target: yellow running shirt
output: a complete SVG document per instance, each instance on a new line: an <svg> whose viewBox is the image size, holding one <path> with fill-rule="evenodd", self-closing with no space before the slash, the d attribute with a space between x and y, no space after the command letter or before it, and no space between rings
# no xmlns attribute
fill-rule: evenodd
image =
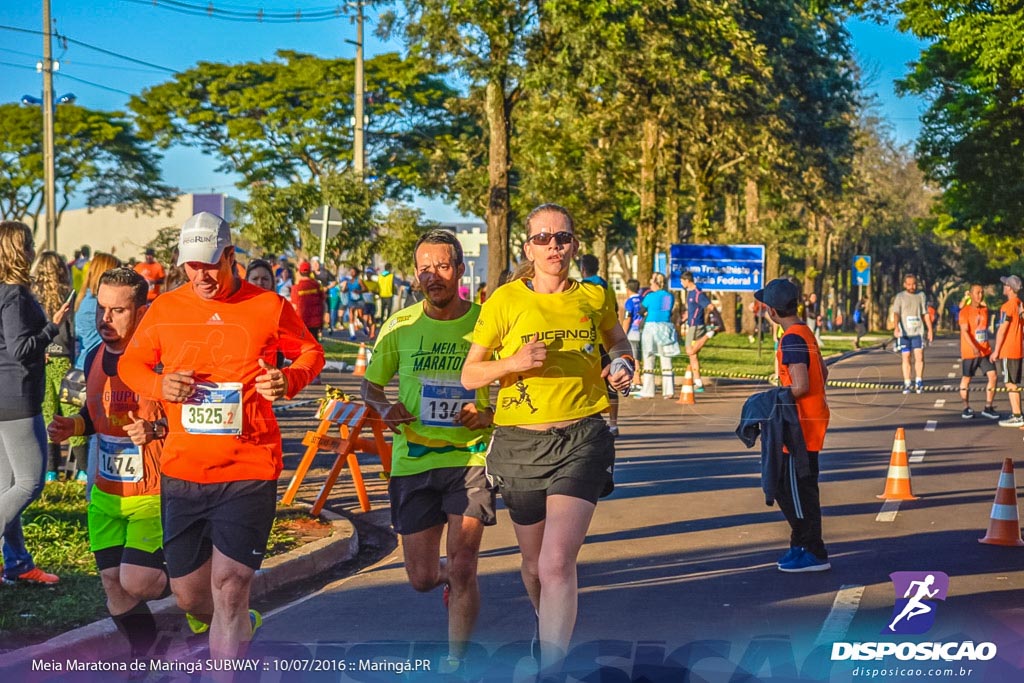
<svg viewBox="0 0 1024 683"><path fill-rule="evenodd" d="M542 295L533 291L524 280L516 280L499 288L483 304L473 335L473 343L494 350L498 359L511 357L536 334L545 343L548 353L542 367L501 379L494 424L508 426L565 421L592 415L608 407L607 387L601 376L601 361L598 346L601 340L600 331L606 331L618 324L613 291L596 284L571 281L566 291Z"/></svg>

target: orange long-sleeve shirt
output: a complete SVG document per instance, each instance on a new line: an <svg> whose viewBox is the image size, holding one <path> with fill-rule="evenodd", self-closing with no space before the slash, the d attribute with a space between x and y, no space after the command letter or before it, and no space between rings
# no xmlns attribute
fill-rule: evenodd
<svg viewBox="0 0 1024 683"><path fill-rule="evenodd" d="M144 397L160 400L168 417L169 431L162 453L161 472L171 477L202 483L276 479L282 470L282 444L272 405L255 391L255 379L264 372L257 364L260 358L273 367L278 349L294 363L283 371L288 381L287 397L292 397L319 373L324 364L323 350L289 304L277 295L242 281L240 289L225 300L205 300L197 296L188 284L156 298L144 317L119 364L119 373L127 385ZM236 433L203 433L201 406L198 396L185 404L163 401L162 375L154 370L160 364L164 373L193 370L198 386L210 386L216 383L240 383L241 421ZM226 404L226 422L230 423L233 404ZM188 426L183 424L183 410L189 410Z"/></svg>

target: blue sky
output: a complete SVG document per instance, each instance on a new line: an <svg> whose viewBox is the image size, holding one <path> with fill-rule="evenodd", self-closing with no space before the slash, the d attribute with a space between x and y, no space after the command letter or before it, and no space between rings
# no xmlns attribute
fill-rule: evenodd
<svg viewBox="0 0 1024 683"><path fill-rule="evenodd" d="M52 0L52 12L58 31L67 37L163 67L183 71L199 61L235 62L271 59L277 49L292 49L328 57L354 57L354 47L345 40L355 40L355 25L346 17L318 23L304 22L278 24L229 22L202 16L188 16L159 7L146 0ZM879 114L888 121L897 140L911 144L919 129L918 117L924 108L920 100L896 97L892 85L919 53L920 43L890 27L852 20L849 26L858 60L867 79L868 91L877 94ZM54 55L62 62L54 83L57 95L73 91L81 105L95 109L124 110L128 95L168 79L170 74L72 44L65 50L56 43ZM41 79L34 69L43 44L40 36L0 29L0 102L18 101L23 94L41 95ZM190 149L176 147L165 154L163 166L166 181L187 191L237 193L231 175L216 172L214 160ZM0 24L41 31L41 1L37 0L6 0L0 4ZM336 6L328 0L232 0L228 3L214 2L215 7L242 10L261 7L268 11L309 11ZM367 56L401 49L398 44L385 44L373 36L372 16L366 30ZM459 217L454 210L434 202L423 201L419 203L435 220L451 220ZM193 4L206 4L206 0L185 0Z"/></svg>

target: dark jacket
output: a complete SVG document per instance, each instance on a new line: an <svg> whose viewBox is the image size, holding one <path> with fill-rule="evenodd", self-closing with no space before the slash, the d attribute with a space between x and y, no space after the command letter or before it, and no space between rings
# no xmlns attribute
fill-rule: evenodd
<svg viewBox="0 0 1024 683"><path fill-rule="evenodd" d="M59 332L47 347L46 352L51 358L56 357L65 357L73 360L75 356L76 342L74 323L74 313L72 308L68 313L59 328Z"/></svg>
<svg viewBox="0 0 1024 683"><path fill-rule="evenodd" d="M45 377L45 356L47 347L59 332L58 327L47 320L44 312L28 288L18 285L0 283L0 422L28 418L40 414L44 395Z"/></svg>
<svg viewBox="0 0 1024 683"><path fill-rule="evenodd" d="M766 498L766 505L773 506L782 477L805 477L810 474L807 451L794 398L790 389L784 387L756 393L747 399L742 409L740 423L735 433L748 448L752 447L761 435L761 453L762 485ZM798 518L802 519L803 515L798 496L793 496ZM795 478L791 482L790 490L796 492ZM783 445L792 457L784 458Z"/></svg>

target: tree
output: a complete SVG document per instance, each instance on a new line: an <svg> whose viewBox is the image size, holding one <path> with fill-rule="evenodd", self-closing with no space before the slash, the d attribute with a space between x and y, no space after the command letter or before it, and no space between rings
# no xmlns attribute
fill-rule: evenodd
<svg viewBox="0 0 1024 683"><path fill-rule="evenodd" d="M390 201L384 214L380 217L374 251L383 262L392 264L394 271L409 274L415 273L414 246L420 237L431 229L438 227L437 223L424 220L422 210Z"/></svg>
<svg viewBox="0 0 1024 683"><path fill-rule="evenodd" d="M405 195L416 189L428 192L444 190L429 175L435 139L452 134L461 124L448 107L456 94L423 58L383 54L366 61L365 71L369 125L367 132L368 170L378 178L364 191L351 182L353 133L352 128L354 72L352 60L322 58L281 50L276 61L236 64L203 63L133 97L129 105L136 114L141 132L163 146L179 143L194 146L222 161L220 168L241 174L240 187L254 188L246 216L252 223L248 231L265 248L277 251L313 244L316 240L306 230L309 211L336 194L344 203L337 209L356 212L349 217L353 226L361 226L345 237L355 244L367 234L363 215L367 199ZM278 236L283 225L294 228Z"/></svg>
<svg viewBox="0 0 1024 683"><path fill-rule="evenodd" d="M522 94L521 85L528 61L526 57L538 27L538 3L532 0L401 0L405 13L399 18L392 14L382 18L382 32L386 35L398 29L403 30L411 52L426 55L465 79L469 91L465 103L476 116L481 129L486 132L487 154L480 154L479 142L466 138L462 158L476 163L464 169L473 177L460 179L462 187L485 189L484 195L461 196L460 207L483 209L488 229L488 284L492 292L509 262L509 235L511 220L511 178L512 166L510 140L513 133L513 112ZM486 187L478 180L483 162L488 170Z"/></svg>
<svg viewBox="0 0 1024 683"><path fill-rule="evenodd" d="M917 151L920 164L930 178L938 182L943 191L942 206L957 227L998 236L1018 235L1024 223L1024 156L1019 142L1024 138L1024 121L1019 114L1024 103L1024 46L1019 39L1024 13L1021 3L906 0L897 4L903 14L898 27L929 42L909 74L899 85L902 91L926 96L931 103L923 118Z"/></svg>
<svg viewBox="0 0 1024 683"><path fill-rule="evenodd" d="M136 134L133 124L121 113L92 110L74 105L63 105L57 108L55 119L55 178L58 197L57 225L73 196L82 195L88 207L117 206L121 211L131 207L138 212L153 213L169 207L177 191L162 182L159 167L160 156ZM35 234L39 231L45 193L42 151L42 117L39 110L12 103L0 105L0 215L5 219L28 220ZM41 236L37 235L37 244L43 247Z"/></svg>

